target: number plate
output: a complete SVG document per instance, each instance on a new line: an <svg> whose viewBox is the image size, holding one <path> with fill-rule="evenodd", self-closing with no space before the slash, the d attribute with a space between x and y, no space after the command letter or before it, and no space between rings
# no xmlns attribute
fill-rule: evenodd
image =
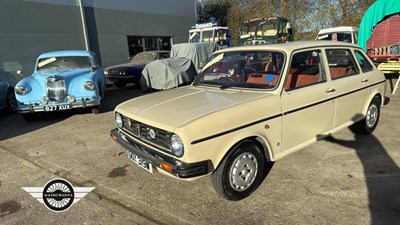
<svg viewBox="0 0 400 225"><path fill-rule="evenodd" d="M130 151L127 151L128 155L128 159L129 157L133 162L147 171L151 173L153 173L152 164L148 162L144 159L143 159L138 156L134 154Z"/></svg>
<svg viewBox="0 0 400 225"><path fill-rule="evenodd" d="M44 106L44 111L55 111L66 110L70 110L71 108L71 106L69 105L55 105L53 106Z"/></svg>

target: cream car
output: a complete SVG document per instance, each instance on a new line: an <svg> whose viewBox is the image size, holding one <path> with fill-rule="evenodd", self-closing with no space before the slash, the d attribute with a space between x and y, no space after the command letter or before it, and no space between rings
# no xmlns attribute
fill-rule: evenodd
<svg viewBox="0 0 400 225"><path fill-rule="evenodd" d="M386 78L377 70L361 48L353 44L322 41L311 41L280 44L238 47L224 49L214 53L213 57L203 68L192 85L147 95L132 99L118 105L115 110L115 119L117 128L111 131L112 138L128 150L128 155L136 164L150 172L157 171L180 179L191 180L210 174L214 188L223 197L230 200L240 200L251 194L263 181L266 165L313 143L337 131L350 126L356 132L368 134L374 131L378 123L381 107L385 101Z"/></svg>

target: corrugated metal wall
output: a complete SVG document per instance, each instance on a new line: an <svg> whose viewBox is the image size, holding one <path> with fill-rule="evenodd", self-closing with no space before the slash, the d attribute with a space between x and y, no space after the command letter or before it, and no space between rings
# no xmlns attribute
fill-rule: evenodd
<svg viewBox="0 0 400 225"><path fill-rule="evenodd" d="M0 0L0 68L14 73L18 70L23 70L26 76L32 73L36 57L43 52L58 50L75 49L85 49L84 37L78 0L24 0L20 1L10 0ZM188 29L196 22L194 1L182 0L115 0L111 1L105 0L83 0L91 50L99 54L104 66L127 62L129 55L127 36L173 36L175 43L187 42Z"/></svg>

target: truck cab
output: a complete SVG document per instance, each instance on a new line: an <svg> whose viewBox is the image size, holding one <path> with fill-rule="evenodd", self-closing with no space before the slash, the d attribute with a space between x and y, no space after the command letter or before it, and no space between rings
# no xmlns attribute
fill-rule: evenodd
<svg viewBox="0 0 400 225"><path fill-rule="evenodd" d="M263 17L259 18L255 18L241 23L239 30L239 35L238 46L247 45L269 44L278 43L283 43L287 42L294 41L294 35L293 30L288 19L283 17Z"/></svg>
<svg viewBox="0 0 400 225"><path fill-rule="evenodd" d="M218 24L216 23L206 23L202 24L197 24L193 25L191 30L189 30L189 38L188 42L190 43L209 42L217 43L218 44L220 48L232 47L230 29L227 27L218 26Z"/></svg>

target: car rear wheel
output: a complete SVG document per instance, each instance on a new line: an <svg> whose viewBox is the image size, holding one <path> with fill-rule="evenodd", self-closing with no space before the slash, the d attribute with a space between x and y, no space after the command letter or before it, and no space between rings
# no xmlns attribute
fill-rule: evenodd
<svg viewBox="0 0 400 225"><path fill-rule="evenodd" d="M265 159L261 149L256 143L250 140L244 140L236 146L233 149L224 159L212 175L212 184L217 193L222 197L229 200L236 201L240 200L248 196L257 189L263 178L263 171L265 164Z"/></svg>
<svg viewBox="0 0 400 225"><path fill-rule="evenodd" d="M369 105L364 119L352 125L350 128L353 132L363 134L371 134L375 129L377 127L380 115L380 109L381 101L379 97L375 96L372 100Z"/></svg>

